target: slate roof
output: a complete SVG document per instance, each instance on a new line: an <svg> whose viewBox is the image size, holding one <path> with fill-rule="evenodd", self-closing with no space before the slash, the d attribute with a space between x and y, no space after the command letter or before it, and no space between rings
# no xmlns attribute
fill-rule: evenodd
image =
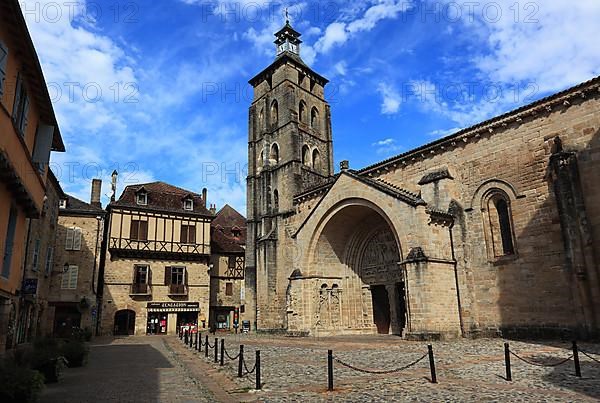
<svg viewBox="0 0 600 403"><path fill-rule="evenodd" d="M67 215L71 214L78 215L92 215L96 216L105 214L105 210L99 207L94 206L70 195L66 194L66 198L67 204L66 208L59 208L59 215Z"/></svg>
<svg viewBox="0 0 600 403"><path fill-rule="evenodd" d="M216 215L211 224L211 250L215 253L244 253L247 233L246 228L246 218L231 206L225 205ZM236 231L240 236L235 236Z"/></svg>
<svg viewBox="0 0 600 403"><path fill-rule="evenodd" d="M212 213L207 209L201 195L160 181L150 183L127 186L118 200L108 206L121 207L130 207L142 210L154 210L213 217ZM136 201L136 196L138 192L144 190L147 194L147 205L138 205ZM183 200L190 197L193 201L193 211L188 211L184 209Z"/></svg>

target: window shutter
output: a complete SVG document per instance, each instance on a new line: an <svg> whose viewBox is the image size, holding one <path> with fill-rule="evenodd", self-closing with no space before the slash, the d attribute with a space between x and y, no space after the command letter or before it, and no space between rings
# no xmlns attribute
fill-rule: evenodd
<svg viewBox="0 0 600 403"><path fill-rule="evenodd" d="M188 243L191 244L196 244L196 226L189 226L188 229Z"/></svg>
<svg viewBox="0 0 600 403"><path fill-rule="evenodd" d="M68 250L73 250L74 233L74 229L72 228L68 228L67 231L66 236L65 249Z"/></svg>
<svg viewBox="0 0 600 403"><path fill-rule="evenodd" d="M69 272L69 288L71 289L75 289L77 288L78 276L78 267L76 266L71 266Z"/></svg>
<svg viewBox="0 0 600 403"><path fill-rule="evenodd" d="M81 240L82 230L79 228L75 228L73 232L73 250L77 250L77 251L81 249Z"/></svg>
<svg viewBox="0 0 600 403"><path fill-rule="evenodd" d="M187 287L188 283L188 274L187 269L185 266L183 269L184 283Z"/></svg>
<svg viewBox="0 0 600 403"><path fill-rule="evenodd" d="M0 96L4 94L4 85L6 77L8 57L8 48L6 47L4 43L0 42Z"/></svg>
<svg viewBox="0 0 600 403"><path fill-rule="evenodd" d="M45 270L46 275L50 274L51 270L52 272L53 256L53 247L48 247L47 254Z"/></svg>
<svg viewBox="0 0 600 403"><path fill-rule="evenodd" d="M171 283L171 267L166 267L165 272L165 285L170 285Z"/></svg>
<svg viewBox="0 0 600 403"><path fill-rule="evenodd" d="M130 239L133 240L137 240L138 238L139 221L137 220L132 220L130 226Z"/></svg>
<svg viewBox="0 0 600 403"><path fill-rule="evenodd" d="M146 241L148 238L148 222L146 221L140 221L139 235L139 239L142 241Z"/></svg>
<svg viewBox="0 0 600 403"><path fill-rule="evenodd" d="M29 98L25 92L23 95L23 107L21 119L19 128L20 128L23 135L25 134L27 129L28 123L28 116L30 104L30 102Z"/></svg>
<svg viewBox="0 0 600 403"><path fill-rule="evenodd" d="M33 256L32 263L32 270L37 272L39 264L39 260L40 244L41 244L40 239L36 239L34 246Z"/></svg>
<svg viewBox="0 0 600 403"><path fill-rule="evenodd" d="M17 123L18 113L21 102L22 88L22 82L20 74L17 77L17 81L15 91L15 95L13 107L13 112L12 117L14 122Z"/></svg>
<svg viewBox="0 0 600 403"><path fill-rule="evenodd" d="M187 232L187 228L189 228L185 225L181 225L180 236L180 243L188 243Z"/></svg>
<svg viewBox="0 0 600 403"><path fill-rule="evenodd" d="M152 272L150 266L148 266L147 273L147 281L148 285L151 285L152 283Z"/></svg>
<svg viewBox="0 0 600 403"><path fill-rule="evenodd" d="M35 142L34 152L32 157L34 164L36 164L40 172L44 171L49 162L52 145L53 137L55 128L52 126L40 124L37 130Z"/></svg>

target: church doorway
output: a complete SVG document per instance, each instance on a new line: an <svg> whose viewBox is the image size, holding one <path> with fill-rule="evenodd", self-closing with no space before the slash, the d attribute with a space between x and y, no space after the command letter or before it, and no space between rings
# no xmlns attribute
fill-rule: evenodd
<svg viewBox="0 0 600 403"><path fill-rule="evenodd" d="M391 319L389 299L388 293L384 285L378 285L371 287L373 310L373 319L376 326L378 334L389 334Z"/></svg>

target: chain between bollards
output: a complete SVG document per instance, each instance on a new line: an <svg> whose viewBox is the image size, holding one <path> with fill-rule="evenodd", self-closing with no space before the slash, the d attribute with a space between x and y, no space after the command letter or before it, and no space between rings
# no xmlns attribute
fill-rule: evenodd
<svg viewBox="0 0 600 403"><path fill-rule="evenodd" d="M576 376L581 378L582 377L580 363L579 359L579 355L577 343L576 341L573 341L572 344L574 362L575 368L575 372Z"/></svg>
<svg viewBox="0 0 600 403"><path fill-rule="evenodd" d="M332 350L328 350L328 391L332 391L334 390L333 371L333 352Z"/></svg>
<svg viewBox="0 0 600 403"><path fill-rule="evenodd" d="M261 380L261 369L260 364L261 366L260 357L260 350L256 350L256 360L255 364L256 372L256 390L260 390L262 389Z"/></svg>
<svg viewBox="0 0 600 403"><path fill-rule="evenodd" d="M510 360L510 350L509 343L504 343L505 362L506 374L506 380L508 381L512 381L511 363Z"/></svg>
<svg viewBox="0 0 600 403"><path fill-rule="evenodd" d="M433 383L437 383L437 378L435 364L434 355L432 345L428 345L428 351L430 367L431 375L431 382Z"/></svg>
<svg viewBox="0 0 600 403"><path fill-rule="evenodd" d="M240 345L239 357L238 370L238 378L240 378L244 375L242 373L243 371L244 350L244 345Z"/></svg>

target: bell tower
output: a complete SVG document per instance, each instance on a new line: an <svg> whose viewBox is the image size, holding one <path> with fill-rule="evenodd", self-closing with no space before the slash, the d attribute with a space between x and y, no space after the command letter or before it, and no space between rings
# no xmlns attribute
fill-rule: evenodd
<svg viewBox="0 0 600 403"><path fill-rule="evenodd" d="M285 330L285 294L288 281L293 269L293 255L289 233L286 229L294 212L293 197L306 189L334 175L330 107L324 96L324 89L328 81L305 64L300 55L301 34L294 29L288 20L282 29L275 33L276 56L273 63L249 81L254 90L254 97L249 112L249 124L247 202L248 228L246 262L246 302L250 315L255 307L256 327L265 330ZM257 304L254 308L250 306L252 300Z"/></svg>

